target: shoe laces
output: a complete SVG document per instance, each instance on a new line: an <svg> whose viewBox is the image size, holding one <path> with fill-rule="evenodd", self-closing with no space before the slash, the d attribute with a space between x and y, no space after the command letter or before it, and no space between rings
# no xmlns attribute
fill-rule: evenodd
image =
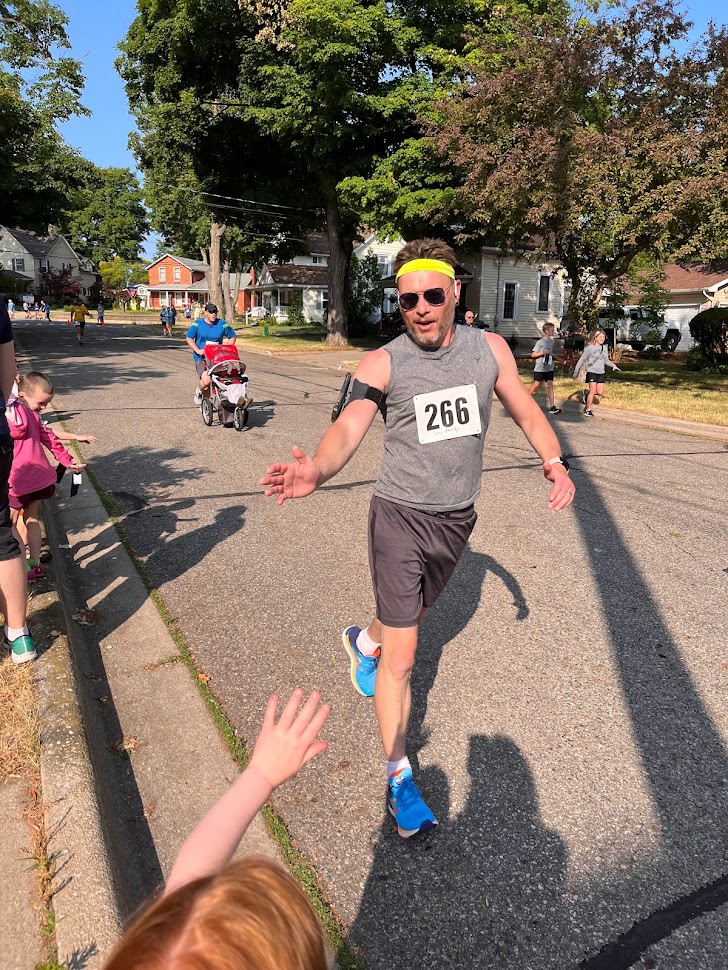
<svg viewBox="0 0 728 970"><path fill-rule="evenodd" d="M398 807L405 810L418 802L422 800L421 794L411 776L407 775L393 785L390 785L392 798L396 800Z"/></svg>

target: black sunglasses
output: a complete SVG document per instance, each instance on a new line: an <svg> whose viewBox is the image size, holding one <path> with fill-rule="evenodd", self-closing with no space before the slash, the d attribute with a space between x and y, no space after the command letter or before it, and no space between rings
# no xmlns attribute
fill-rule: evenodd
<svg viewBox="0 0 728 970"><path fill-rule="evenodd" d="M450 284L447 288L436 287L421 291L404 292L398 294L398 303L401 310L410 311L418 305L420 294L428 304L432 306L441 306L445 303L447 292L454 284Z"/></svg>

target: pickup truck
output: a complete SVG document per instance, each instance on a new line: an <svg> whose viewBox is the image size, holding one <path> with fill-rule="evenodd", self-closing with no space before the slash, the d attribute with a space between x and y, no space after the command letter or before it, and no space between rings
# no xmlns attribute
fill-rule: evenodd
<svg viewBox="0 0 728 970"><path fill-rule="evenodd" d="M644 336L655 327L661 333L661 346L664 351L673 352L679 348L686 351L693 344L689 330L689 324L669 319L669 314L658 322L656 326L652 323L649 312L637 305L611 309L603 308L599 310L599 324L606 329L615 328L616 343L629 344L636 351L644 350L646 346Z"/></svg>

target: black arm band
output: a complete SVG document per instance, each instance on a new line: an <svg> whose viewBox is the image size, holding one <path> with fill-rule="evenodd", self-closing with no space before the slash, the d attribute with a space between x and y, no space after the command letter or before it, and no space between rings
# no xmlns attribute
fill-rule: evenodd
<svg viewBox="0 0 728 970"><path fill-rule="evenodd" d="M347 404L356 400L369 400L376 404L379 409L385 396L383 391L372 386L361 382L357 379L353 379L351 387L351 390Z"/></svg>

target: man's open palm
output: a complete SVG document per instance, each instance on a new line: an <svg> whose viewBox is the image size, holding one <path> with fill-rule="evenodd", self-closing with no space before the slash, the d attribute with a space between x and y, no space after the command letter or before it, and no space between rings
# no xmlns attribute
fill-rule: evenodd
<svg viewBox="0 0 728 970"><path fill-rule="evenodd" d="M281 463L270 466L265 477L260 480L260 484L268 486L263 493L267 496L278 495L277 501L279 505L288 499L304 497L312 493L320 482L320 470L313 460L308 456L297 446L293 446L292 451L294 461L289 463Z"/></svg>

